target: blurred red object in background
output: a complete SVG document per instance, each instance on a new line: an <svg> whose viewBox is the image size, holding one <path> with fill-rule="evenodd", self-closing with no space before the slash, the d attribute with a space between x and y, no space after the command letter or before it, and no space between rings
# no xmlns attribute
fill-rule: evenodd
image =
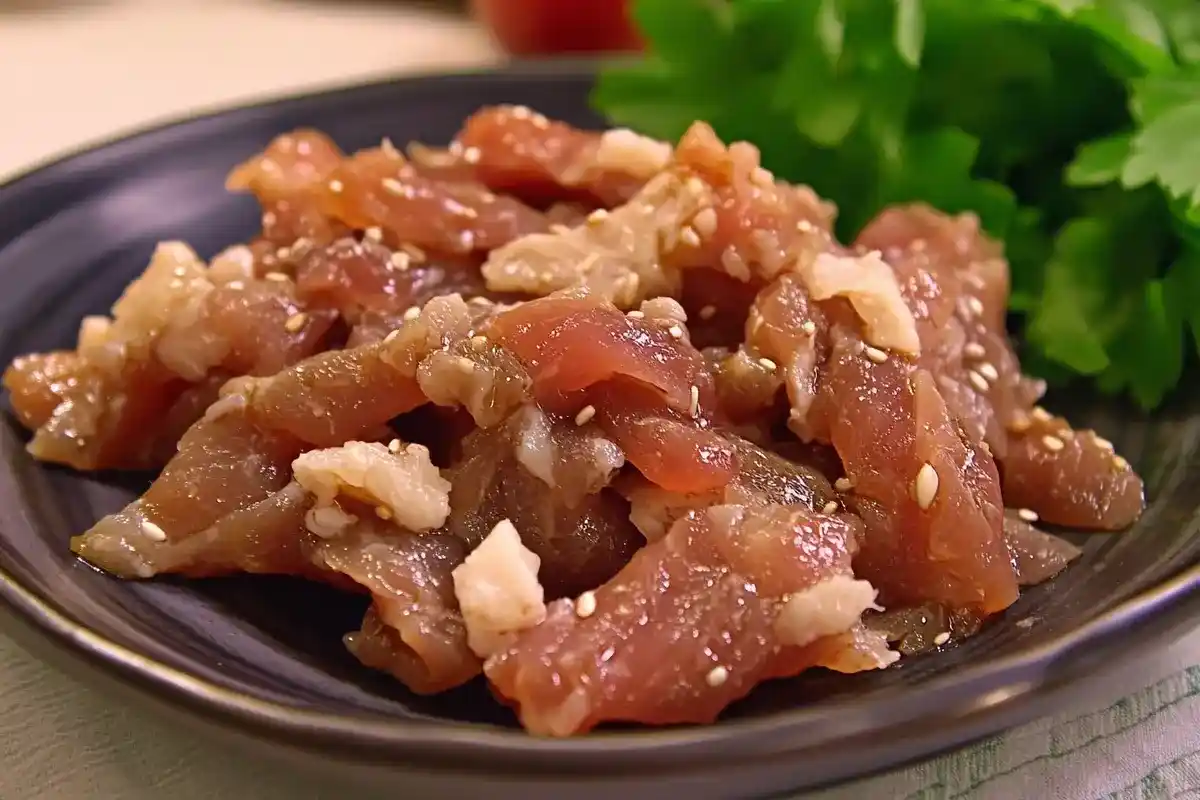
<svg viewBox="0 0 1200 800"><path fill-rule="evenodd" d="M628 0L472 0L473 13L490 31L502 47L512 55L531 56L588 52L610 52L638 50L642 44L630 20Z"/></svg>

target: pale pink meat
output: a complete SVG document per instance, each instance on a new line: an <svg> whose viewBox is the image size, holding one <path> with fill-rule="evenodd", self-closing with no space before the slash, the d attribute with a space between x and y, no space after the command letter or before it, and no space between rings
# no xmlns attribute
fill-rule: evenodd
<svg viewBox="0 0 1200 800"><path fill-rule="evenodd" d="M550 603L546 622L521 634L511 649L487 661L484 672L498 694L516 707L525 728L536 734L562 736L584 732L605 721L633 721L651 724L710 722L730 703L743 696L774 669L781 647L774 627L783 599L833 576L849 574L851 536L844 522L798 508L770 507L759 510L725 505L677 523L666 536L638 551L621 572L594 593L595 611L584 616L569 599Z"/></svg>

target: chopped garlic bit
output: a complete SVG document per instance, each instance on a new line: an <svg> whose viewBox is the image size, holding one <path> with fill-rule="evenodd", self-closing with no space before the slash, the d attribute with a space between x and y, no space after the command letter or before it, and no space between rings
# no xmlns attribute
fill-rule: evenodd
<svg viewBox="0 0 1200 800"><path fill-rule="evenodd" d="M537 625L545 619L544 590L536 578L541 559L523 545L515 527L506 519L497 524L483 541L452 573L455 592L467 628L468 645L480 658L486 658L508 647L515 633Z"/></svg>
<svg viewBox="0 0 1200 800"><path fill-rule="evenodd" d="M835 575L802 591L791 594L785 602L775 623L775 629L782 645L804 646L822 637L846 632L858 623L863 612L869 609L879 610L875 603L877 592L869 582L846 575Z"/></svg>
<svg viewBox="0 0 1200 800"><path fill-rule="evenodd" d="M299 456L293 463L294 478L302 487L316 497L318 507L332 507L339 494L388 509L398 525L415 532L441 527L448 517L450 484L432 463L428 448L413 443L394 453L384 444L352 441L342 446L310 451Z"/></svg>
<svg viewBox="0 0 1200 800"><path fill-rule="evenodd" d="M869 344L884 350L894 350L911 355L920 354L920 345L914 316L904 301L894 271L883 261L878 252L873 251L861 256L838 256L827 253L820 254L801 274L814 300L826 300L836 296L846 297L864 323L865 337Z"/></svg>

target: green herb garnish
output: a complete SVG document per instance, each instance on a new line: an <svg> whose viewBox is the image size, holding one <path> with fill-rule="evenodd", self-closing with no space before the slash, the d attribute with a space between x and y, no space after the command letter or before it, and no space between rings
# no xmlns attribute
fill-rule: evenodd
<svg viewBox="0 0 1200 800"><path fill-rule="evenodd" d="M678 138L694 119L708 120L726 140L746 139L760 146L765 166L787 179L810 184L840 207L838 234L848 240L885 205L923 200L947 212L975 211L989 233L1005 242L1013 276L1012 311L1021 317L1026 363L1056 383L1086 375L1107 393L1127 393L1146 409L1154 409L1180 380L1187 348L1200 349L1200 3L1187 0L634 0L634 18L650 46L644 59L607 67L594 93L594 104L613 121L664 138Z"/></svg>

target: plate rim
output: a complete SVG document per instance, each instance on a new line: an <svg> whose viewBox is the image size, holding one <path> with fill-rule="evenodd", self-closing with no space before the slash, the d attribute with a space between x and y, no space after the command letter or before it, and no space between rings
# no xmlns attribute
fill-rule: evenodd
<svg viewBox="0 0 1200 800"><path fill-rule="evenodd" d="M66 616L0 566L0 604L29 628L79 660L171 705L294 747L313 748L354 761L384 755L397 765L520 776L587 773L617 776L684 771L702 762L708 769L751 765L852 744L859 748L864 737L896 738L863 773L922 758L1039 716L1045 693L1060 693L1147 646L1157 646L1185 625L1200 625L1200 564L1196 564L1036 647L932 679L916 687L892 688L869 700L851 698L822 704L819 712L808 707L790 708L762 718L726 721L716 725L599 733L565 740L532 737L522 731L444 720L415 722L387 717L305 710L239 693L149 658L104 637ZM316 106L357 96L384 95L435 83L450 89L457 83L535 81L576 83L595 74L596 58L519 61L497 68L413 74L288 93L226 105L133 128L37 162L0 183L0 207L27 192L62 181L110 161L137 158L137 151L212 127L239 126L291 106ZM907 753L902 739L924 725L945 744L924 743ZM813 737L814 722L831 717L838 723ZM939 697L938 710L930 711L928 697Z"/></svg>

